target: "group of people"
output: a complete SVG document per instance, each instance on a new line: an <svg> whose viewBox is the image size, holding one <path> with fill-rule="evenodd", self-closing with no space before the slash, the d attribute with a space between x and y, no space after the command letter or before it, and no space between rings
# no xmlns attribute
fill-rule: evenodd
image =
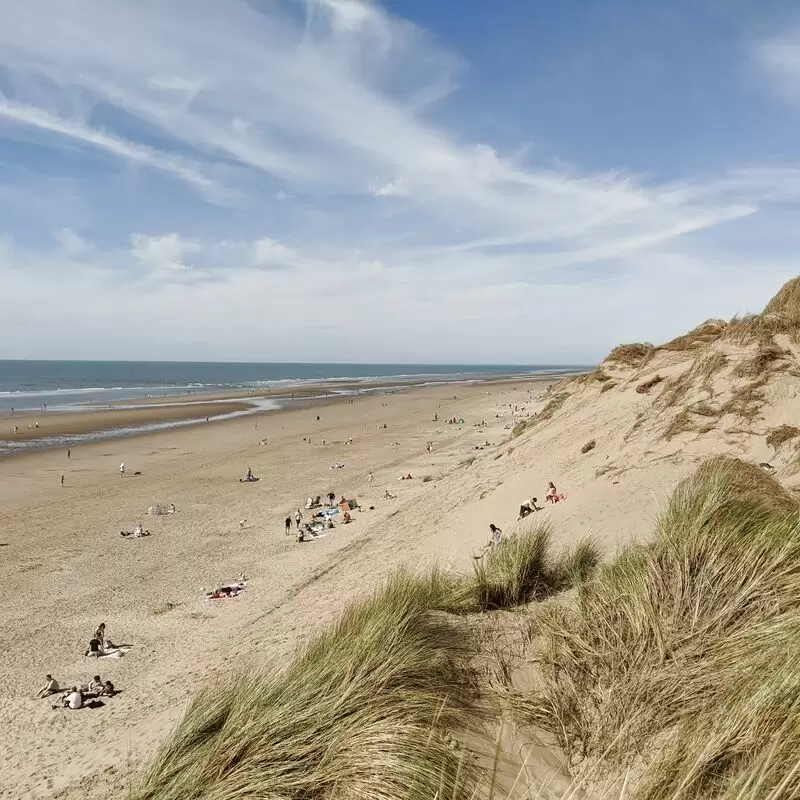
<svg viewBox="0 0 800 800"><path fill-rule="evenodd" d="M88 684L78 685L62 688L57 680L48 672L45 684L36 692L36 697L44 698L59 694L59 699L52 708L64 708L76 710L89 706L97 706L102 705L98 698L106 698L114 696L117 692L113 683L109 680L103 681L99 675L95 675ZM124 651L110 641L106 633L105 623L101 622L96 629L91 639L84 655L93 657L112 656L121 656Z"/></svg>
<svg viewBox="0 0 800 800"><path fill-rule="evenodd" d="M518 520L522 519L534 512L540 511L543 509L537 505L538 499L534 497L529 501L520 505ZM545 502L549 502L553 504L560 502L566 499L566 495L558 492L553 482L549 482L546 492L545 498Z"/></svg>
<svg viewBox="0 0 800 800"><path fill-rule="evenodd" d="M95 675L87 685L75 685L66 689L62 689L57 680L50 674L46 674L46 684L37 692L37 697L44 698L54 695L60 695L60 699L52 705L53 709L66 708L72 710L78 710L93 704L102 705L95 702L100 698L110 698L117 693L114 684L109 680L103 681L99 675Z"/></svg>
<svg viewBox="0 0 800 800"><path fill-rule="evenodd" d="M124 654L126 646L115 645L107 636L105 623L100 623L89 642L88 648L83 655L86 657L120 657Z"/></svg>
<svg viewBox="0 0 800 800"><path fill-rule="evenodd" d="M140 538L151 535L150 534L149 530L143 528L143 526L140 521L136 526L133 531L120 531L120 535L125 538Z"/></svg>

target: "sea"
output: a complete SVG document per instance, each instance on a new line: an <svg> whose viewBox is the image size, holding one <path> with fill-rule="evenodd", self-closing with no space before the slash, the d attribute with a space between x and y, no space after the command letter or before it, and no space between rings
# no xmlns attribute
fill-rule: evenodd
<svg viewBox="0 0 800 800"><path fill-rule="evenodd" d="M215 392L241 392L243 396L253 391L276 390L270 398L257 400L253 412L279 408L290 404L292 392L310 384L331 383L331 393L351 394L395 391L405 383L430 385L479 381L502 376L527 377L564 374L585 369L583 365L523 365L278 363L85 361L0 360L0 415L45 409L54 412L110 408L120 401L182 395ZM52 437L15 443L0 431L0 455L47 447L67 446L88 440L104 439L196 423L172 421L79 435ZM345 382L349 387L336 386Z"/></svg>

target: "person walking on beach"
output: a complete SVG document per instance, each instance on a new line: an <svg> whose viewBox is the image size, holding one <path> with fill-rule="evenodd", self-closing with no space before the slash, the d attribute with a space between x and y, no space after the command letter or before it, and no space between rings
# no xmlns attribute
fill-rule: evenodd
<svg viewBox="0 0 800 800"><path fill-rule="evenodd" d="M67 448L66 452L68 460L71 460L71 450Z"/></svg>
<svg viewBox="0 0 800 800"><path fill-rule="evenodd" d="M299 529L302 518L303 517L302 513L298 507L294 515L295 522L298 529Z"/></svg>
<svg viewBox="0 0 800 800"><path fill-rule="evenodd" d="M65 476L62 474L60 478L60 483L62 487L64 486Z"/></svg>
<svg viewBox="0 0 800 800"><path fill-rule="evenodd" d="M328 503L331 508L334 504L335 498L335 493L332 491L328 493Z"/></svg>
<svg viewBox="0 0 800 800"><path fill-rule="evenodd" d="M371 489L372 485L373 487L374 480L374 476L372 472L369 472L368 477L368 483Z"/></svg>
<svg viewBox="0 0 800 800"><path fill-rule="evenodd" d="M125 465L124 461L120 464L119 471L121 476L124 477L125 471Z"/></svg>
<svg viewBox="0 0 800 800"><path fill-rule="evenodd" d="M286 516L285 521L285 534L290 536L291 532L292 522L291 517Z"/></svg>

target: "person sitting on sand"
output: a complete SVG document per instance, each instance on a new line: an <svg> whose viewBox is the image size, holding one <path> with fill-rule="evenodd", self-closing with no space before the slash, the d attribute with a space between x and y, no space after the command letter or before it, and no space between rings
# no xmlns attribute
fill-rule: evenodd
<svg viewBox="0 0 800 800"><path fill-rule="evenodd" d="M384 499L389 499L394 500L392 499L397 499L397 495L394 495L390 493L388 489L385 489Z"/></svg>
<svg viewBox="0 0 800 800"><path fill-rule="evenodd" d="M46 674L46 684L37 692L36 696L39 698L44 698L50 695L60 693L60 688L58 682L51 674Z"/></svg>
<svg viewBox="0 0 800 800"><path fill-rule="evenodd" d="M564 500L566 495L562 494L559 494L553 482L549 482L548 487L546 494L546 500L554 504Z"/></svg>
<svg viewBox="0 0 800 800"><path fill-rule="evenodd" d="M350 511L345 511L343 515L343 524L349 524L352 520L351 516L349 512Z"/></svg>
<svg viewBox="0 0 800 800"><path fill-rule="evenodd" d="M62 708L67 708L73 710L77 710L83 708L84 702L84 698L82 693L78 687L72 687L70 691L57 703L53 705L53 709Z"/></svg>
<svg viewBox="0 0 800 800"><path fill-rule="evenodd" d="M254 478L253 477L252 471L250 467L248 467L247 472L245 478L245 480L250 481Z"/></svg>
<svg viewBox="0 0 800 800"><path fill-rule="evenodd" d="M135 537L140 537L144 535L144 531L143 526L140 521L136 526L134 530L133 535Z"/></svg>
<svg viewBox="0 0 800 800"><path fill-rule="evenodd" d="M104 687L104 684L99 675L95 675L89 683L86 689L86 694L89 694L95 696L99 695L102 691Z"/></svg>
<svg viewBox="0 0 800 800"><path fill-rule="evenodd" d="M108 679L103 685L101 690L98 692L98 696L102 696L111 697L115 694L115 688L113 683Z"/></svg>
<svg viewBox="0 0 800 800"><path fill-rule="evenodd" d="M96 637L93 637L89 642L89 646L84 655L86 657L99 657L105 655L105 650L102 641Z"/></svg>

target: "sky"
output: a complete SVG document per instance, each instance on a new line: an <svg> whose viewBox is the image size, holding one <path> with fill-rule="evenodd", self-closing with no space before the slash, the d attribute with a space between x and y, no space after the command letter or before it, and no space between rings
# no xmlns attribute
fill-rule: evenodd
<svg viewBox="0 0 800 800"><path fill-rule="evenodd" d="M440 0L69 0L0 0L0 358L449 363L590 364L622 341L665 341L705 319L760 310L782 283L800 272L800 5L779 0Z"/></svg>

